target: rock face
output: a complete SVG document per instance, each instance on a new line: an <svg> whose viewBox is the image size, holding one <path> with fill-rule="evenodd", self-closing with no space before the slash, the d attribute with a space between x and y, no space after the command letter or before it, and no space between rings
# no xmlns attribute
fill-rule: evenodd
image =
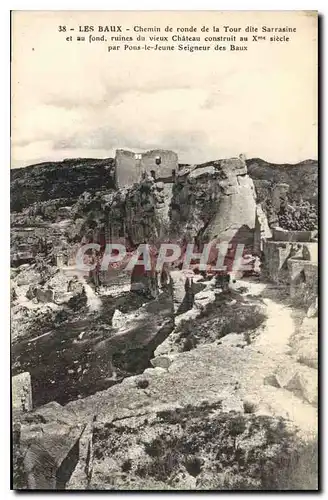
<svg viewBox="0 0 328 500"><path fill-rule="evenodd" d="M246 164L243 158L234 158L226 160L222 160L179 170L171 183L171 179L158 182L150 175L146 174L139 182L115 195L108 205L106 218L110 227L109 232L114 242L123 236L132 248L144 243L157 245L164 241L174 241L179 243L183 255L186 243L195 243L198 249L205 243L225 242L232 243L235 251L237 244L247 245L251 253L254 247L254 238L256 215L256 206L254 186L247 172ZM144 286L144 282L133 275L133 287ZM217 250L214 249L212 259L217 260ZM148 278L144 276L146 283Z"/></svg>
<svg viewBox="0 0 328 500"><path fill-rule="evenodd" d="M263 258L262 269L267 278L275 282L294 283L295 286L299 285L304 279L293 281L300 274L303 268L310 269L317 269L317 243L309 243L267 240L263 246Z"/></svg>
<svg viewBox="0 0 328 500"><path fill-rule="evenodd" d="M14 224L19 223L24 232L24 219L34 224L50 217L58 223L70 213L70 217L83 223L70 224L65 235L62 228L46 227L37 238L39 246L41 239L53 233L56 241L79 237L95 238L95 230L102 234L107 241L127 240L132 246L151 240L164 240L169 237L172 241L201 243L221 239L245 244L258 251L259 242L253 240L257 221L262 227L259 231L262 236L270 230L263 219L267 216L269 227L276 221L278 208L287 193L296 193L294 182L298 171L302 179L304 166L284 167L289 174L284 173L270 177L272 169L259 160L246 160L242 157L220 160L199 165L187 166L172 169L177 171L173 177L166 170L176 166L176 157L169 152L154 151L141 157L140 161L146 174L140 183L114 191L117 182L115 170L121 169L119 157L115 160L74 160L14 170L12 174L12 209L18 211L34 202L36 192L40 203L55 205L30 208L21 221L16 213ZM156 165L163 178L155 179L149 169L149 161L155 162L159 156L162 164ZM318 181L311 163L311 185ZM18 232L14 227L13 234L17 235L14 249L20 245ZM138 161L132 152L133 158L133 162ZM253 178L255 182L256 194L254 189ZM261 206L263 214L259 213Z"/></svg>
<svg viewBox="0 0 328 500"><path fill-rule="evenodd" d="M302 246L297 243L293 244L293 243L282 242L266 241L263 247L263 257L262 270L268 279L276 283L283 282L287 283L289 278L288 277L287 261L292 257L302 256Z"/></svg>
<svg viewBox="0 0 328 500"><path fill-rule="evenodd" d="M170 197L164 187L164 183L161 182L157 183L152 177L147 175L142 180L127 191L125 199L125 230L129 240L134 246L144 243L149 243L163 241L168 235L168 227L169 223L168 216L168 210L170 202Z"/></svg>
<svg viewBox="0 0 328 500"><path fill-rule="evenodd" d="M200 242L209 241L216 239L230 241L235 238L239 243L253 244L256 208L254 187L251 179L247 174L247 167L243 158L233 158L226 160L220 160L196 166L181 172L173 188L173 194L171 204L171 226L172 234L176 233L180 238L184 237L188 241L194 242L195 238Z"/></svg>
<svg viewBox="0 0 328 500"><path fill-rule="evenodd" d="M76 423L76 416L71 412L66 410L57 403L53 402L27 415L21 423L20 434L20 445L22 450L24 450L24 457L23 466L26 479L26 487L29 489L65 489L66 484L76 466L79 456L78 449L80 437L85 426Z"/></svg>
<svg viewBox="0 0 328 500"><path fill-rule="evenodd" d="M317 382L317 377L313 375L313 369L307 366L302 366L296 363L287 366L283 365L277 367L271 379L271 384L270 381L270 377L267 379L270 385L277 387L283 388L294 393L311 404L317 405L317 395L318 391Z"/></svg>
<svg viewBox="0 0 328 500"><path fill-rule="evenodd" d="M318 263L312 261L296 259L290 259L287 264L288 265L290 289L290 295L293 303L305 306L310 306L310 305L318 294Z"/></svg>
<svg viewBox="0 0 328 500"><path fill-rule="evenodd" d="M211 240L215 238L221 240L230 242L233 240L246 245L252 245L255 226L255 217L256 211L255 192L253 182L247 174L247 170L245 162L241 159L223 160L220 165L219 176L224 179L219 183L223 193L219 199L215 217L209 224L204 234Z"/></svg>
<svg viewBox="0 0 328 500"><path fill-rule="evenodd" d="M214 216L217 208L217 201L220 195L220 187L218 181L214 179L212 174L205 172L197 178L190 176L188 169L185 174L181 173L177 178L172 188L172 197L170 209L170 234L173 239L182 240L189 242L193 242L198 235ZM200 169L201 173L204 170Z"/></svg>

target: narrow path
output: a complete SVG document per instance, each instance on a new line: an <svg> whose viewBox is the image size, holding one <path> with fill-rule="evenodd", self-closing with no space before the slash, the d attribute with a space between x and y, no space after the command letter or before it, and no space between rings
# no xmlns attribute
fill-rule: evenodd
<svg viewBox="0 0 328 500"><path fill-rule="evenodd" d="M259 349L266 357L266 363L269 368L270 373L284 371L292 373L294 369L303 373L305 369L310 378L315 386L317 376L317 370L305 367L296 361L291 352L290 341L293 335L297 334L299 316L300 312L292 307L282 302L279 289L262 283L246 282L242 280L243 285L247 286L249 293L264 297L267 291L271 298L263 298L267 308L267 319L257 338L252 344L252 348ZM257 389L254 394L259 398L271 414L284 416L294 422L298 427L303 435L312 438L317 434L317 410L315 406L309 403L299 394L294 393L289 390L268 385L257 385ZM311 383L308 381L304 380L304 384ZM261 379L260 368L258 374Z"/></svg>
<svg viewBox="0 0 328 500"><path fill-rule="evenodd" d="M259 336L256 340L253 345L257 347L265 346L266 350L269 349L270 353L283 354L290 354L289 341L291 337L295 332L296 326L294 319L295 316L293 308L288 305L283 303L280 296L281 293L279 289L273 285L261 282L248 281L244 279L237 283L237 286L246 286L249 294L255 295L263 298L266 307L267 319ZM270 298L266 297L266 294L270 295Z"/></svg>
<svg viewBox="0 0 328 500"><path fill-rule="evenodd" d="M90 311L95 312L99 312L102 307L102 303L101 299L97 296L91 286L87 283L86 282L84 278L80 278L82 284L83 284L87 297L87 305Z"/></svg>

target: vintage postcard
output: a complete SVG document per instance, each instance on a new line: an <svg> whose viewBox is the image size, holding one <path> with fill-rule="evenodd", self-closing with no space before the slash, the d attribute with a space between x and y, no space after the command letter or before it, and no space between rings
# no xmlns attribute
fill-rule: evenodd
<svg viewBox="0 0 328 500"><path fill-rule="evenodd" d="M13 11L11 18L12 141L11 150L11 326L12 488L16 490L290 491L318 490L318 14L314 11Z"/></svg>

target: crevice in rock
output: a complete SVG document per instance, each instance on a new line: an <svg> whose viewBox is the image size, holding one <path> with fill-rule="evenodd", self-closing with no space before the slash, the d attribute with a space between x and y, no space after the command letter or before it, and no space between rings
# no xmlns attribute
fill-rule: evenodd
<svg viewBox="0 0 328 500"><path fill-rule="evenodd" d="M65 490L66 485L75 469L77 464L79 460L79 439L71 449L59 467L56 472L56 490Z"/></svg>

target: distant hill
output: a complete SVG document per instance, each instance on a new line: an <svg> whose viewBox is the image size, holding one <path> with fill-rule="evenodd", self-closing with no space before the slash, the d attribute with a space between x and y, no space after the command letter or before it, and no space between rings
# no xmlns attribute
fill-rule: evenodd
<svg viewBox="0 0 328 500"><path fill-rule="evenodd" d="M85 191L92 193L99 190L115 188L115 171L113 158L98 159L82 158L64 160L59 162L46 162L22 168L11 169L11 211L20 211L25 207L37 201L43 201L62 198L72 204ZM316 204L318 196L318 162L314 160L308 160L295 164L273 164L258 158L246 160L249 174L252 178L256 188L265 182L270 183L289 183L291 197L296 199L301 197ZM178 165L182 167L187 165Z"/></svg>
<svg viewBox="0 0 328 500"><path fill-rule="evenodd" d="M297 199L302 198L316 204L318 199L318 162L314 160L309 159L296 164L278 164L270 163L258 158L246 160L249 175L252 177L256 188L257 181L267 181L271 183L288 183L290 194L293 199Z"/></svg>
<svg viewBox="0 0 328 500"><path fill-rule="evenodd" d="M114 161L112 158L100 159L88 159L79 158L77 159L71 159L58 162L47 162L22 168L11 169L11 211L20 211L25 207L37 201L44 201L59 198L69 199L73 204L80 195L85 191L93 192L102 189L113 189L115 186L115 178Z"/></svg>

